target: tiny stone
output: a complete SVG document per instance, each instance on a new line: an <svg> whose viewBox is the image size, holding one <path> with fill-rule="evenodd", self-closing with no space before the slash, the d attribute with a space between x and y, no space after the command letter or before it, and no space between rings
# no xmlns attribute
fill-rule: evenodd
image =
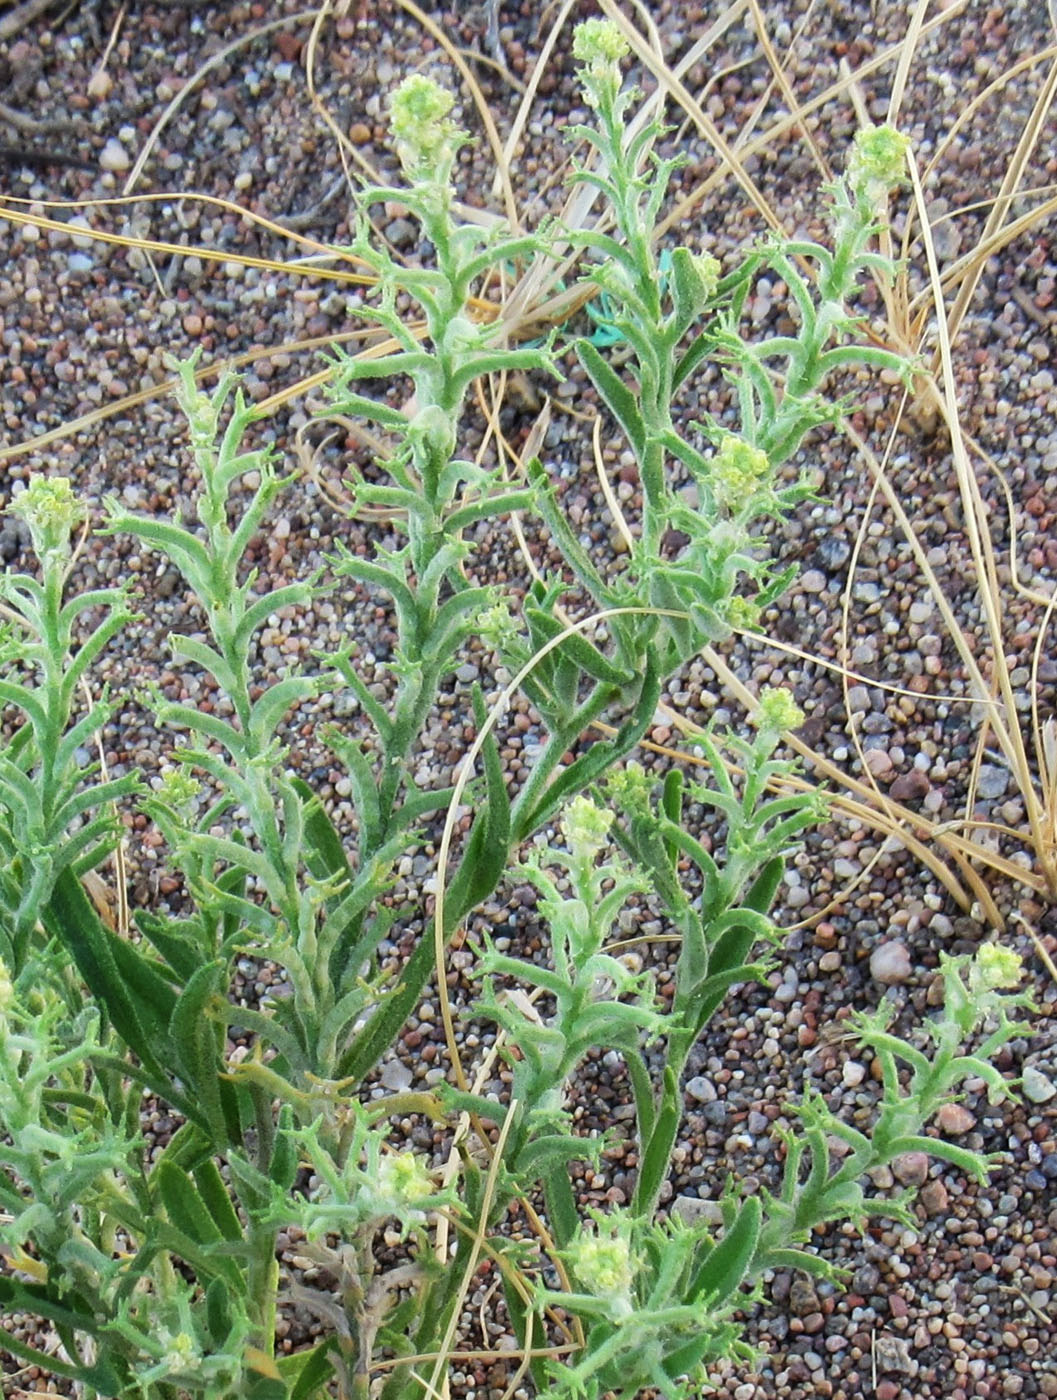
<svg viewBox="0 0 1057 1400"><path fill-rule="evenodd" d="M991 764L982 764L979 770L977 789L979 796L988 800L994 800L1004 795L1007 789L1010 775L1007 768Z"/></svg>
<svg viewBox="0 0 1057 1400"><path fill-rule="evenodd" d="M107 141L99 158L100 167L104 170L116 173L121 173L129 169L131 162L129 154L118 140L112 138Z"/></svg>
<svg viewBox="0 0 1057 1400"><path fill-rule="evenodd" d="M672 1202L671 1213L677 1216L684 1224L692 1225L698 1222L709 1224L721 1224L723 1220L722 1208L717 1201L693 1196L679 1196Z"/></svg>
<svg viewBox="0 0 1057 1400"><path fill-rule="evenodd" d="M842 1070L842 1079L844 1084L849 1087L858 1087L863 1081L866 1075L866 1067L860 1062L849 1060L844 1063Z"/></svg>
<svg viewBox="0 0 1057 1400"><path fill-rule="evenodd" d="M866 766L873 776L879 778L884 777L892 771L894 765L892 760L884 749L868 749L865 755Z"/></svg>
<svg viewBox="0 0 1057 1400"><path fill-rule="evenodd" d="M798 1277L794 1278L790 1288L789 1297L789 1305L794 1314L800 1317L806 1317L811 1314L820 1312L820 1303L817 1293L811 1281Z"/></svg>
<svg viewBox="0 0 1057 1400"><path fill-rule="evenodd" d="M943 1132L956 1136L964 1135L975 1126L976 1120L974 1115L961 1104L949 1103L942 1106L937 1116L937 1124Z"/></svg>
<svg viewBox="0 0 1057 1400"><path fill-rule="evenodd" d="M927 775L915 768L897 777L891 786L890 794L894 801L904 802L912 800L920 800L929 792L931 784Z"/></svg>
<svg viewBox="0 0 1057 1400"><path fill-rule="evenodd" d="M911 973L911 963L908 951L905 945L898 941L890 941L882 944L875 949L870 958L870 972L873 979L884 985L898 985L906 981Z"/></svg>
<svg viewBox="0 0 1057 1400"><path fill-rule="evenodd" d="M690 1098L699 1103L705 1103L714 1102L717 1098L717 1091L711 1080L704 1076L698 1075L690 1079L686 1085L686 1091Z"/></svg>
<svg viewBox="0 0 1057 1400"><path fill-rule="evenodd" d="M942 1181L934 1180L927 1183L921 1190L919 1198L926 1211L930 1216L940 1214L947 1210L949 1201L948 1191Z"/></svg>
<svg viewBox="0 0 1057 1400"><path fill-rule="evenodd" d="M925 1152L907 1152L899 1155L892 1162L893 1173L898 1181L904 1185L921 1185L928 1179L929 1159Z"/></svg>
<svg viewBox="0 0 1057 1400"><path fill-rule="evenodd" d="M827 580L825 574L818 570L807 570L800 580L802 591L811 594L818 594L824 592L827 586Z"/></svg>
<svg viewBox="0 0 1057 1400"><path fill-rule="evenodd" d="M835 950L824 953L819 961L819 970L825 973L831 973L836 971L841 967L842 961L841 954Z"/></svg>
<svg viewBox="0 0 1057 1400"><path fill-rule="evenodd" d="M384 1065L379 1075L379 1081L383 1087L393 1092L403 1092L409 1088L413 1078L411 1070L400 1061L394 1059Z"/></svg>
<svg viewBox="0 0 1057 1400"><path fill-rule="evenodd" d="M1029 1065L1024 1067L1022 1082L1023 1093L1032 1103L1041 1104L1049 1102L1057 1093L1057 1088L1052 1081L1035 1066Z"/></svg>
<svg viewBox="0 0 1057 1400"><path fill-rule="evenodd" d="M365 122L356 122L350 127L349 134L349 138L352 143L357 146L362 146L368 144L371 140L371 129Z"/></svg>

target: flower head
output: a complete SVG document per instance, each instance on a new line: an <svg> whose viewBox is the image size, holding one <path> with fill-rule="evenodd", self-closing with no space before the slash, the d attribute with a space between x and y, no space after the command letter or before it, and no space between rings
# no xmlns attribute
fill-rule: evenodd
<svg viewBox="0 0 1057 1400"><path fill-rule="evenodd" d="M906 158L910 143L909 138L888 125L866 127L856 132L847 166L847 180L857 199L864 199L870 206L885 202L889 190L903 181L906 173Z"/></svg>
<svg viewBox="0 0 1057 1400"><path fill-rule="evenodd" d="M616 1320L629 1316L632 1310L632 1290L639 1267L630 1242L630 1220L623 1216L599 1217L595 1230L582 1223L565 1256L578 1284L590 1294L609 1303L611 1317Z"/></svg>
<svg viewBox="0 0 1057 1400"><path fill-rule="evenodd" d="M154 789L159 799L177 811L185 811L190 808L201 789L201 785L185 768L169 768L164 770Z"/></svg>
<svg viewBox="0 0 1057 1400"><path fill-rule="evenodd" d="M711 481L717 498L733 512L739 511L756 492L770 472L770 463L766 452L729 432L723 438L710 466Z"/></svg>
<svg viewBox="0 0 1057 1400"><path fill-rule="evenodd" d="M421 73L406 78L394 92L390 101L390 125L399 158L410 178L435 183L446 182L451 163L466 134L454 125L448 115L454 105L454 96L432 79Z"/></svg>
<svg viewBox="0 0 1057 1400"><path fill-rule="evenodd" d="M989 941L979 948L970 970L970 985L975 989L992 990L1016 988L1023 978L1023 964L1019 953Z"/></svg>
<svg viewBox="0 0 1057 1400"><path fill-rule="evenodd" d="M652 810L651 801L655 780L638 762L630 761L624 769L613 771L606 780L607 793L618 809L629 816L649 816Z"/></svg>
<svg viewBox="0 0 1057 1400"><path fill-rule="evenodd" d="M617 25L608 20L592 19L580 23L574 32L573 55L581 64L579 75L589 104L596 107L615 99L621 84L621 61L629 53L629 46Z"/></svg>
<svg viewBox="0 0 1057 1400"><path fill-rule="evenodd" d="M775 687L764 687L760 694L756 722L760 730L776 734L795 729L804 723L805 714L796 703L791 692L785 688Z"/></svg>
<svg viewBox="0 0 1057 1400"><path fill-rule="evenodd" d="M69 479L64 477L50 477L34 474L27 488L11 501L6 510L22 517L29 529L36 554L43 561L47 558L65 559L70 554L70 538L75 527L88 513L74 494Z"/></svg>
<svg viewBox="0 0 1057 1400"><path fill-rule="evenodd" d="M378 1165L378 1178L379 1194L392 1204L394 1214L403 1215L409 1207L413 1209L435 1194L433 1184L425 1168L411 1151L383 1154Z"/></svg>
<svg viewBox="0 0 1057 1400"><path fill-rule="evenodd" d="M590 864L607 843L614 816L613 812L599 807L585 796L581 795L573 799L566 807L562 823L564 835L574 859L579 863Z"/></svg>

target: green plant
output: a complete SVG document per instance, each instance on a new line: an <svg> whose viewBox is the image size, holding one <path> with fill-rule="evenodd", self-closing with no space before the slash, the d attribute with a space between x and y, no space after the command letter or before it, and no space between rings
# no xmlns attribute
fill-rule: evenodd
<svg viewBox="0 0 1057 1400"><path fill-rule="evenodd" d="M331 411L365 419L390 436L377 481L356 483L357 502L389 510L405 539L398 550L339 551L327 571L386 597L398 634L384 694L361 674L355 641L264 686L254 655L258 634L279 607L307 607L332 585L324 573L263 593L246 557L285 481L268 450L249 446L257 416L228 375L210 396L198 390L195 360L178 367L198 482L195 524L140 517L109 501L107 531L129 535L176 566L198 603L202 633L170 639L174 663L206 673L220 702L208 710L151 695L158 725L185 736L141 807L164 837L187 894L179 913L139 912L134 930L114 929L92 908L79 879L114 842L107 805L136 791L134 778L86 786L75 752L108 711L98 706L73 719L75 689L116 630L131 620L120 596L93 592L63 602L78 506L63 483L35 480L23 504L44 579L8 578L4 593L30 638L6 638L4 698L22 714L0 771L4 968L0 981L3 1242L15 1272L0 1281L3 1306L49 1319L65 1351L55 1364L15 1337L12 1350L99 1395L141 1400L313 1400L327 1394L403 1400L443 1386L466 1294L482 1252L502 1277L506 1307L538 1387L570 1396L686 1390L712 1358L741 1354L733 1313L760 1272L780 1261L820 1267L802 1245L815 1222L866 1212L861 1174L917 1141L922 1123L971 1073L1004 1090L987 1060L1013 1033L996 992L1015 972L988 956L946 968L947 1003L932 1059L865 1019L859 1030L885 1067L885 1097L872 1139L840 1125L809 1095L779 1194L725 1199L723 1236L666 1218L658 1205L671 1173L687 1059L729 986L767 974L760 946L780 942L768 917L787 857L820 809L814 798L767 796L789 767L776 748L801 715L785 691L764 694L755 738L730 740L743 772L732 780L712 734L701 742L710 782L685 789L677 773L659 783L627 759L651 722L662 684L688 656L776 598L789 582L758 552L752 522L786 513L808 488L780 482L778 468L812 425L841 411L816 397L825 375L851 361L892 366L879 351L838 344L854 277L879 263L867 247L900 143L893 133L867 135L833 196L835 248L767 246L726 279L710 259L676 248L663 298L651 236L672 164L653 160L658 127L626 133L618 31L589 21L574 46L598 126L579 131L604 164L578 173L610 199L619 236L579 235L583 246L609 260L592 272L632 353L633 388L585 341L575 351L636 453L644 492L641 533L626 571L609 578L571 530L540 461L518 485L458 455L464 398L475 379L515 369L557 374L554 347L508 348L501 324L472 320L473 292L490 272L548 245L548 235L489 234L454 218L449 177L460 142L449 95L425 77L408 79L393 98L391 126L408 185L365 189L362 207L398 199L418 221L435 254L431 267L398 267L361 222L352 252L377 278L365 310L394 340L389 355L332 358L326 379ZM436 964L428 937L394 973L382 944L416 910L392 907L393 865L420 846L457 789L419 790L412 761L437 693L473 632L492 643L539 712L546 736L512 799L482 695L473 696L485 768L437 933L441 948L509 873L536 886L551 933L552 968L528 963L481 936L482 995L466 1013L499 1026L513 1077L509 1103L456 1087L363 1100L368 1079L403 1030ZM631 1079L639 1175L628 1209L586 1223L568 1169L602 1148L577 1134L566 1101L585 1054L617 1051ZM535 583L518 618L504 593L475 581L466 530L515 512L539 512L577 586L607 622L607 641L565 622L565 577ZM346 771L356 830L339 831L318 794L292 771L286 716L343 689L359 709L355 727L317 726L316 735ZM670 404L678 387L709 355L739 368L740 433L706 423L712 456L677 431ZM673 997L661 1006L650 977L606 941L629 899L654 898L680 941ZM741 341L737 319L753 272L766 263L797 279L798 336L754 346ZM397 1142L392 1120L421 1114L441 1130L452 1152L444 1174ZM237 958L273 962L290 990L244 1007L230 995ZM323 1335L284 1356L276 1349L278 1315L289 1302L309 1308ZM163 1143L150 1144L138 1128L144 1093L181 1121ZM685 829L686 797L714 811L722 856ZM698 507L681 505L669 477L673 460L696 478ZM378 379L413 384L403 408L358 388ZM1000 1020L975 1059L960 1049L992 1009ZM537 1227L537 1241L514 1239L508 1225L517 1202ZM825 1136L845 1136L853 1155L831 1174ZM673 561L660 546L673 525L691 540ZM979 1173L984 1160L938 1145L938 1154ZM585 730L606 717L614 735L584 746ZM405 292L424 316L414 330L397 306ZM812 259L820 269L817 291L790 258ZM313 1266L329 1272L329 1287L298 1277ZM766 362L785 360L784 393ZM548 1255L559 1286L539 1281ZM280 1231L298 1247L280 1262Z"/></svg>

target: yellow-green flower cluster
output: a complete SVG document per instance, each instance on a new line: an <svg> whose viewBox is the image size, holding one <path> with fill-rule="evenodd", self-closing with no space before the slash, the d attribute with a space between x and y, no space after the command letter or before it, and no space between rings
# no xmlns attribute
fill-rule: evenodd
<svg viewBox="0 0 1057 1400"><path fill-rule="evenodd" d="M422 74L417 74L404 79L390 99L390 125L399 158L407 174L414 179L427 179L438 182L446 181L451 161L465 135L448 117L454 103L454 96L432 79Z"/></svg>
<svg viewBox="0 0 1057 1400"><path fill-rule="evenodd" d="M64 557L69 554L71 533L86 516L87 512L74 493L69 479L65 477L48 477L34 474L26 489L9 503L8 511L22 517L29 529L36 554L42 561L47 557Z"/></svg>
<svg viewBox="0 0 1057 1400"><path fill-rule="evenodd" d="M718 259L708 254L692 255L691 262L700 284L700 298L702 306L706 305L715 296L721 273L721 265Z"/></svg>
<svg viewBox="0 0 1057 1400"><path fill-rule="evenodd" d="M408 1208L414 1208L434 1194L433 1184L424 1166L411 1152L384 1154L379 1163L378 1173L380 1194L393 1204L394 1214L400 1215Z"/></svg>
<svg viewBox="0 0 1057 1400"><path fill-rule="evenodd" d="M779 687L765 687L760 694L756 723L761 730L778 733L794 730L804 723L805 715L795 701L791 692L787 689Z"/></svg>
<svg viewBox="0 0 1057 1400"><path fill-rule="evenodd" d="M562 824L563 833L575 860L582 864L591 863L606 846L614 817L613 812L599 807L586 796L580 795L573 799L566 808Z"/></svg>
<svg viewBox="0 0 1057 1400"><path fill-rule="evenodd" d="M711 464L711 477L717 500L736 514L757 491L770 472L770 463L766 453L734 434L728 434L723 439Z"/></svg>
<svg viewBox="0 0 1057 1400"><path fill-rule="evenodd" d="M1023 975L1023 964L1019 954L996 943L990 942L980 946L970 970L970 985L973 991L1016 988L1020 983Z"/></svg>
<svg viewBox="0 0 1057 1400"><path fill-rule="evenodd" d="M201 790L201 784L185 769L169 768L162 773L155 790L158 798L176 811L182 811L188 809Z"/></svg>
<svg viewBox="0 0 1057 1400"><path fill-rule="evenodd" d="M608 20L594 19L585 21L578 25L574 33L573 44L573 55L581 65L579 76L583 84L588 102L596 107L605 101L612 101L619 90L621 82L621 62L629 51L629 46L617 25Z"/></svg>
<svg viewBox="0 0 1057 1400"><path fill-rule="evenodd" d="M626 1230L621 1230L618 1223L607 1222L605 1232L601 1223L596 1231L582 1226L567 1253L567 1258L578 1284L591 1295L608 1302L614 1319L630 1315L632 1308L631 1294L636 1272L636 1263Z"/></svg>
<svg viewBox="0 0 1057 1400"><path fill-rule="evenodd" d="M848 163L848 178L855 189L865 188L873 195L882 194L902 182L906 173L906 158L910 143L909 138L889 125L865 127L856 133Z"/></svg>

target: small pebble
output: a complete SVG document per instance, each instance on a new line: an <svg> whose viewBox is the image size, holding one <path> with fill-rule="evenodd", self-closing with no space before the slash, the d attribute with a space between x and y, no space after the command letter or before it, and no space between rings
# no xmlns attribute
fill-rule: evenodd
<svg viewBox="0 0 1057 1400"><path fill-rule="evenodd" d="M99 164L103 170L115 173L122 173L128 170L131 164L131 157L122 144L114 138L110 138L106 143L99 157Z"/></svg>
<svg viewBox="0 0 1057 1400"><path fill-rule="evenodd" d="M906 1152L896 1157L891 1164L893 1173L897 1180L904 1185L921 1185L928 1179L929 1159L927 1154L923 1152Z"/></svg>
<svg viewBox="0 0 1057 1400"><path fill-rule="evenodd" d="M898 985L906 981L911 975L911 962L908 950L902 942L892 941L879 945L870 956L870 972L875 981L887 986Z"/></svg>
<svg viewBox="0 0 1057 1400"><path fill-rule="evenodd" d="M937 1115L937 1124L941 1130L954 1136L960 1136L970 1131L976 1125L976 1118L963 1104L949 1103L942 1106Z"/></svg>
<svg viewBox="0 0 1057 1400"><path fill-rule="evenodd" d="M1047 1103L1057 1095L1057 1088L1051 1079L1035 1066L1029 1064L1024 1068L1022 1080L1022 1087L1025 1097L1035 1104Z"/></svg>

